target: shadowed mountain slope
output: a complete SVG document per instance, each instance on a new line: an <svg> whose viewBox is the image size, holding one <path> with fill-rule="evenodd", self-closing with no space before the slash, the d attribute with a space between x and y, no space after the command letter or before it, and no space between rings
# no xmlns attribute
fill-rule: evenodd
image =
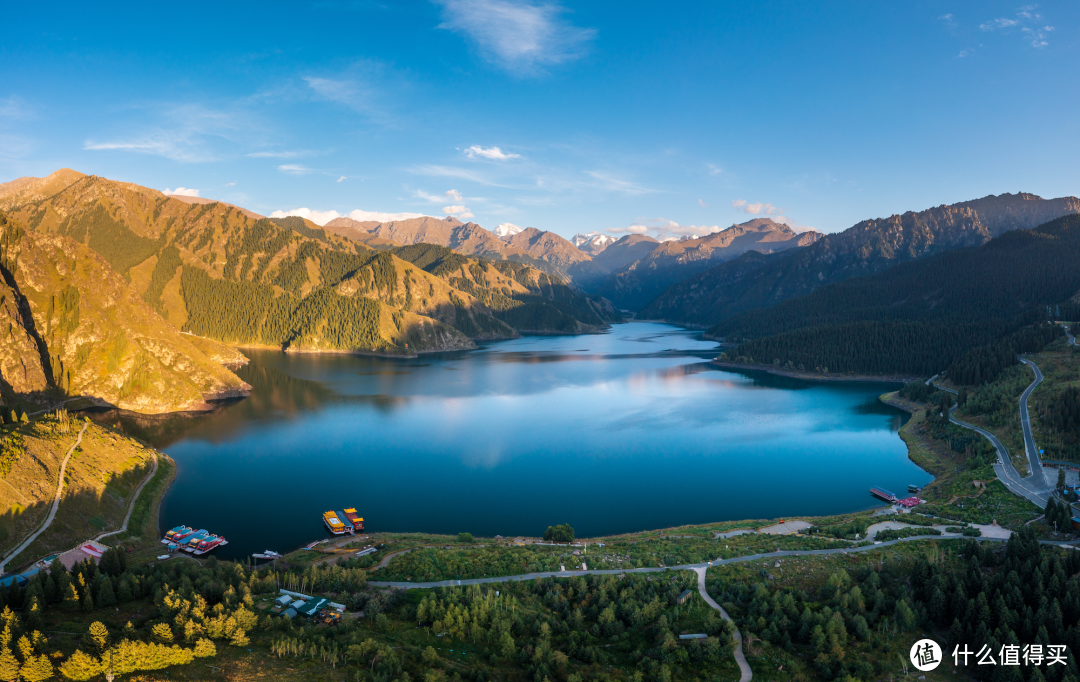
<svg viewBox="0 0 1080 682"><path fill-rule="evenodd" d="M882 271L897 264L952 249L980 245L1008 230L1031 228L1064 215L1080 212L1080 200L1074 197L1044 200L1029 193L995 195L951 206L944 205L923 211L864 221L842 232L825 236L805 248L767 257L752 252L671 286L641 311L643 316L699 324L712 324L744 311L764 308L813 291L823 285Z"/></svg>
<svg viewBox="0 0 1080 682"><path fill-rule="evenodd" d="M944 370L975 346L991 344L1047 318L1047 305L1065 319L1075 319L1080 307L1080 215L1068 215L1034 229L1010 231L980 246L956 249L897 265L879 273L822 286L808 295L791 299L769 308L742 313L713 326L709 333L744 342L733 355L750 357L762 362L844 371L928 375ZM1011 352L1004 352L1004 359L993 357L989 364L1013 363ZM987 376L989 368L978 373Z"/></svg>

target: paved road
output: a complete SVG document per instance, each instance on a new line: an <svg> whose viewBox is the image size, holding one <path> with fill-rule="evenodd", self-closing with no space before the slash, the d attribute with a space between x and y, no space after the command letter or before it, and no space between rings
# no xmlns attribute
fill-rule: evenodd
<svg viewBox="0 0 1080 682"><path fill-rule="evenodd" d="M1041 461L1038 461L1033 439L1031 449L1025 448L1027 452L1035 451L1037 467L1031 466L1032 474L1027 477L1022 476L1013 465L1007 448L989 431L955 418L954 413L958 406L954 404L949 413L950 421L959 426L973 430L987 438L996 449L998 457L993 467L999 479L1013 493L1025 498L1041 508L1045 507L1053 491L1046 481L1042 470ZM1026 389L1019 402L1022 419L1027 416L1027 399L1033 389L1043 378L1035 364L1020 358L1024 362L1031 365L1036 373L1036 380ZM956 390L933 384L935 388L958 395ZM1030 425L1028 421L1025 425L1025 436L1030 435ZM1029 453L1029 467L1031 461Z"/></svg>
<svg viewBox="0 0 1080 682"><path fill-rule="evenodd" d="M129 508L121 526L118 530L103 533L95 538L95 540L100 540L106 537L127 531L129 521L134 509L135 504L143 489L152 478L156 475L158 468L158 458L156 453L151 452L152 460L152 469L135 490L132 497Z"/></svg>
<svg viewBox="0 0 1080 682"><path fill-rule="evenodd" d="M1020 361L1031 368L1035 375L1035 379L1024 392L1020 399L1020 413L1024 436L1025 450L1028 457L1030 471L1033 484L1045 489L1050 487L1046 480L1038 449L1032 434L1028 409L1028 400L1030 395L1043 379L1040 369L1035 363L1020 356Z"/></svg>
<svg viewBox="0 0 1080 682"><path fill-rule="evenodd" d="M89 424L84 423L75 442L69 449L60 467L58 477L58 483L52 506L49 513L41 527L27 538L24 542L17 547L0 562L0 574L2 574L8 562L23 551L47 529L54 519L60 503L65 480L66 467L76 447L80 446L83 435Z"/></svg>
<svg viewBox="0 0 1080 682"><path fill-rule="evenodd" d="M736 625L733 637L735 643L733 654L741 672L740 682L751 682L753 674L744 654L742 637ZM734 621L730 616L708 593L706 589L705 580L707 569L701 567L694 569L698 576L698 590L700 595L710 607L717 610L724 619L735 625Z"/></svg>

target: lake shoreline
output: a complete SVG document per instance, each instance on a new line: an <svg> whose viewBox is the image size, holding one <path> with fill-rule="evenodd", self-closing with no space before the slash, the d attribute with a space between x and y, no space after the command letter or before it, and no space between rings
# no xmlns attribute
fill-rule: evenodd
<svg viewBox="0 0 1080 682"><path fill-rule="evenodd" d="M919 377L846 374L832 373L828 374L778 368L772 365L738 363L714 359L709 362L713 365L727 369L735 369L759 371L778 376L812 381L893 383L904 384L918 379Z"/></svg>

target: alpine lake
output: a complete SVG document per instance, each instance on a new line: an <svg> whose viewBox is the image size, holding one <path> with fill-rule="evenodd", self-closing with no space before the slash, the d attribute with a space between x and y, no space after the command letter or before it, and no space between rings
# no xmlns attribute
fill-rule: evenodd
<svg viewBox="0 0 1080 682"><path fill-rule="evenodd" d="M614 326L609 333L583 336L527 336L514 340L482 343L477 350L400 359L346 354L310 354L244 350L252 362L236 372L253 387L251 397L222 405L210 413L146 418L113 412L95 415L168 453L177 463L177 475L162 504L161 530L184 524L225 536L230 542L215 553L232 559L268 549L283 552L328 536L321 513L355 506L368 531L541 535L549 524L570 523L580 538L727 520L845 513L882 505L868 493L872 485L900 492L933 479L909 460L898 431L908 415L877 400L895 384L803 381L763 373L725 371L708 362L721 351L700 333L660 323L633 322Z"/></svg>

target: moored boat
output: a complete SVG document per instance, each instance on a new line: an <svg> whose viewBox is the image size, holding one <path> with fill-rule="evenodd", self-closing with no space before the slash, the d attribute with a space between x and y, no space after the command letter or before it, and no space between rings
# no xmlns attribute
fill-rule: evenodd
<svg viewBox="0 0 1080 682"><path fill-rule="evenodd" d="M216 548L216 547L228 544L227 540L223 537L211 534L199 541L193 550L192 553L196 555L202 555Z"/></svg>
<svg viewBox="0 0 1080 682"><path fill-rule="evenodd" d="M202 540L211 534L205 529L201 529L196 531L180 543L180 549L187 552L192 552L201 540Z"/></svg>
<svg viewBox="0 0 1080 682"><path fill-rule="evenodd" d="M333 535L340 535L348 532L345 525L341 520L341 515L334 511L326 511L323 515L324 523Z"/></svg>
<svg viewBox="0 0 1080 682"><path fill-rule="evenodd" d="M179 542L193 533L194 529L185 525L181 525L169 530L161 541L162 544L167 544Z"/></svg>
<svg viewBox="0 0 1080 682"><path fill-rule="evenodd" d="M896 495L884 489L873 487L870 491L872 495L890 503L897 503L899 500Z"/></svg>
<svg viewBox="0 0 1080 682"><path fill-rule="evenodd" d="M359 516L355 508L347 508L343 509L346 520L351 524L354 531L363 531L364 527L363 523L364 519Z"/></svg>

